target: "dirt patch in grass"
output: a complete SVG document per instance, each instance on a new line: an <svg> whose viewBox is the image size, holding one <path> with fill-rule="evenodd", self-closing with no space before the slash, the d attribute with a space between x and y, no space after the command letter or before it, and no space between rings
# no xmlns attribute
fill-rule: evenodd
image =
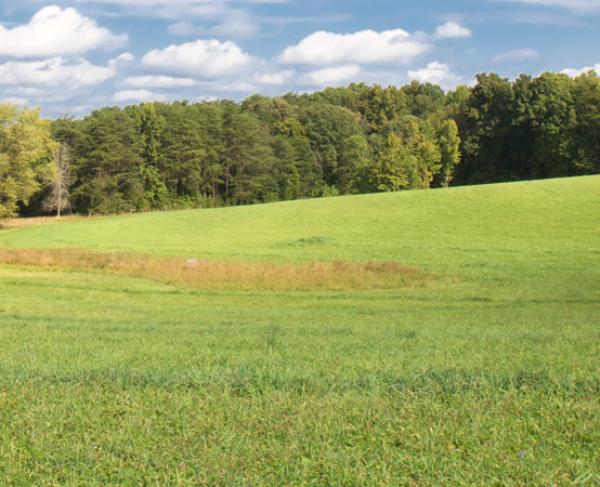
<svg viewBox="0 0 600 487"><path fill-rule="evenodd" d="M271 290L275 291L312 290L349 290L388 289L427 286L433 282L433 278L420 270L397 262L379 262L355 263L343 261L298 263L279 263L210 261L178 259L164 259L133 255L96 253L80 250L0 249L0 264L31 266L64 270L96 271L148 279L177 286L211 290Z"/></svg>

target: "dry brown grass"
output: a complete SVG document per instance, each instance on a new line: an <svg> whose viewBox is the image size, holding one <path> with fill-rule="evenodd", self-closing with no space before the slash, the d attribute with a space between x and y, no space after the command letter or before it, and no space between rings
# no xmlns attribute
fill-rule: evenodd
<svg viewBox="0 0 600 487"><path fill-rule="evenodd" d="M178 286L214 290L272 290L276 291L299 290L350 290L387 289L424 286L432 283L432 278L419 270L396 262L353 263L344 261L303 263L258 263L215 261L200 261L194 266L186 265L185 259L161 259L142 256L94 253L82 250L68 250L0 249L0 264L34 266L67 270L98 271L147 279Z"/></svg>
<svg viewBox="0 0 600 487"><path fill-rule="evenodd" d="M42 217L20 218L15 218L3 220L0 220L0 230L5 229L13 229L41 225L46 225L64 222L75 221L83 219L89 219L86 217L75 215L71 215L69 216L63 216L59 218L55 217Z"/></svg>

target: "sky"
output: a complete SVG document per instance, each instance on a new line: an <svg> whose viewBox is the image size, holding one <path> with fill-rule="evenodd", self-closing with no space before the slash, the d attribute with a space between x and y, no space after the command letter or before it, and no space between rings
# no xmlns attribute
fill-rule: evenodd
<svg viewBox="0 0 600 487"><path fill-rule="evenodd" d="M512 79L522 73L537 75L545 71L559 71L574 76L590 68L600 72L600 0L213 0L18 0L0 0L0 101L41 107L44 117L83 116L98 107L184 99L192 102L225 98L239 100L256 93L267 95L312 92L328 86L344 86L352 82L400 86L413 80L436 83L448 90L460 84L472 84L478 72L495 72Z"/></svg>

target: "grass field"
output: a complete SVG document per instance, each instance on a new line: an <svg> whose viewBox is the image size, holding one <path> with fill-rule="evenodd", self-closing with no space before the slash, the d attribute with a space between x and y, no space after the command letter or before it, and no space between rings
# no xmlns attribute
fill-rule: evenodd
<svg viewBox="0 0 600 487"><path fill-rule="evenodd" d="M259 206L137 215L43 225L27 225L0 231L0 477L1 485L600 485L600 176L548 181L301 201ZM156 262L171 269L193 257L201 262L196 272L212 268L210 282L220 282L217 269L238 277L240 285L217 286L158 272L142 274L132 262ZM410 269L419 279L375 276L368 286L355 286L350 275L340 274L332 286L311 285L315 267L360 273L368 262L380 262L383 269ZM282 283L302 281L302 286L259 284L273 272Z"/></svg>

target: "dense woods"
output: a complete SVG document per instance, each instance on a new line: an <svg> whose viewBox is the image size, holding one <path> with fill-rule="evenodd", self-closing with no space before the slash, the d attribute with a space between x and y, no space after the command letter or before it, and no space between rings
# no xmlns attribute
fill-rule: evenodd
<svg viewBox="0 0 600 487"><path fill-rule="evenodd" d="M353 84L345 88L329 88L315 94L291 94L274 98L253 96L238 104L230 101L154 103L118 108L103 108L82 119L63 118L50 122L40 119L39 111L0 105L0 216L46 214L59 211L95 214L258 203L312 197L556 177L600 173L600 78L592 72L573 79L563 74L545 73L536 78L523 75L513 82L494 74L480 74L474 87L461 86L447 93L436 85L415 83L399 88Z"/></svg>

